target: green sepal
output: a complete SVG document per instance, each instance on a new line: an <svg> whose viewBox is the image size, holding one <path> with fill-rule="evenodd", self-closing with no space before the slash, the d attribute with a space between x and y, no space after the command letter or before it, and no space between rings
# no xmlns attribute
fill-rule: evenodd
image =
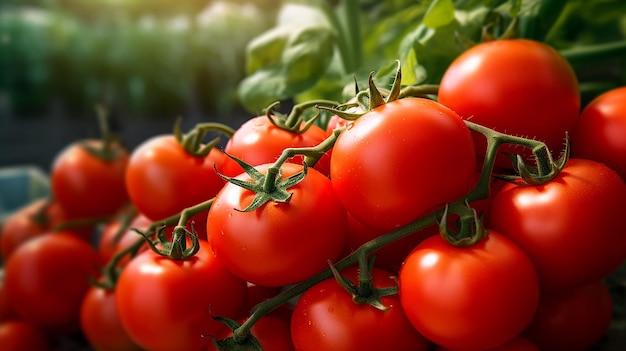
<svg viewBox="0 0 626 351"><path fill-rule="evenodd" d="M259 341L252 335L248 331L244 334L238 334L237 330L241 325L236 321L225 317L217 316L212 316L213 319L226 325L229 329L233 331L234 335L230 337L222 339L217 339L213 336L210 336L214 345L218 350L229 351L264 351Z"/></svg>

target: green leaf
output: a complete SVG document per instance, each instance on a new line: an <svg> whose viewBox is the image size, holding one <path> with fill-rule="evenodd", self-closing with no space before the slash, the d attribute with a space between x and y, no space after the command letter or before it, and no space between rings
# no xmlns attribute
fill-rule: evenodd
<svg viewBox="0 0 626 351"><path fill-rule="evenodd" d="M414 48L411 48L406 55L402 61L401 69L403 81L403 85L414 85L420 82L419 81L417 75L417 69L418 65L417 56Z"/></svg>
<svg viewBox="0 0 626 351"><path fill-rule="evenodd" d="M423 22L424 25L430 28L437 28L448 24L454 21L454 9L455 11L453 0L433 0L424 17Z"/></svg>
<svg viewBox="0 0 626 351"><path fill-rule="evenodd" d="M260 114L265 107L278 100L283 100L288 98L287 89L287 83L285 77L282 73L282 67L277 66L256 70L253 74L249 75L240 82L237 93L240 101L245 109L253 113Z"/></svg>
<svg viewBox="0 0 626 351"><path fill-rule="evenodd" d="M310 27L304 27L292 28L292 34L289 38L282 53L282 62L285 67L285 73L288 83L293 90L301 91L313 85L319 79L320 73L325 71L331 61L333 53L335 41L335 37L334 33L330 28L321 26L312 26Z"/></svg>

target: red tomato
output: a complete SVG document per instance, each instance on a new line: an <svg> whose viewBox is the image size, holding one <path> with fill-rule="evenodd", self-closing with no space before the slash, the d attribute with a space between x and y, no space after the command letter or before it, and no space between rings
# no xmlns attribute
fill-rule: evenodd
<svg viewBox="0 0 626 351"><path fill-rule="evenodd" d="M250 331L252 335L257 339L263 350L274 351L293 351L294 349L291 338L289 323L288 321L277 316L271 315L265 315L258 320L252 327ZM225 330L225 332L215 338L218 340L233 336L233 332L229 330ZM206 350L207 351L216 351L218 350L212 342ZM243 320L239 322L243 323Z"/></svg>
<svg viewBox="0 0 626 351"><path fill-rule="evenodd" d="M58 334L68 334L79 330L79 316L80 304L89 287L89 276L96 276L97 255L95 251L89 244L73 235L62 232L56 232L43 235L30 240L19 247L8 260L5 267L5 281L8 299L13 305L20 318L37 325L47 331Z"/></svg>
<svg viewBox="0 0 626 351"><path fill-rule="evenodd" d="M336 350L348 351L353 350L403 350L424 351L429 348L430 343L412 327L404 312L397 295L384 296L379 299L388 310L380 310L368 304L359 304L353 301L353 296L336 282L334 277L319 283L305 291L296 303L291 322L291 329L293 341L296 349L301 351ZM372 274L374 288L394 287L397 283L394 274L374 267ZM355 265L340 273L356 284L358 280L358 270Z"/></svg>
<svg viewBox="0 0 626 351"><path fill-rule="evenodd" d="M82 302L80 313L80 319L81 329L84 335L91 347L98 351L138 351L142 350L130 337L122 325L116 307L116 294L115 290L108 290L93 286L87 292Z"/></svg>
<svg viewBox="0 0 626 351"><path fill-rule="evenodd" d="M618 267L626 258L626 244L624 228L619 218L623 215L623 203L626 196L626 186L617 173L603 164L594 161L571 158L562 171L550 182L538 186L507 184L495 194L490 209L488 226L502 233L518 244L529 256L535 264L541 281L542 291L549 292L564 291L589 284L602 278Z"/></svg>
<svg viewBox="0 0 626 351"><path fill-rule="evenodd" d="M209 242L200 239L200 251L190 259L176 260L161 256L150 250L140 254L128 263L120 275L116 289L116 302L118 314L123 326L134 341L142 347L153 351L180 350L197 351L206 349L211 340L202 335L217 335L225 326L214 320L211 316L237 317L240 309L245 302L246 282L232 275L213 254Z"/></svg>
<svg viewBox="0 0 626 351"><path fill-rule="evenodd" d="M434 101L420 98L405 98L382 105L363 115L339 136L334 146L331 161L331 179L337 194L349 213L362 222L372 227L388 231L410 223L447 202L456 200L470 191L475 183L476 161L474 149L469 130L458 115L448 108Z"/></svg>
<svg viewBox="0 0 626 351"><path fill-rule="evenodd" d="M577 131L572 138L572 153L574 157L585 158L604 163L618 173L622 178L626 179L626 138L626 87L621 87L609 91L599 96L590 102L581 113Z"/></svg>
<svg viewBox="0 0 626 351"><path fill-rule="evenodd" d="M19 316L15 310L13 305L9 299L7 295L6 289L6 285L3 276L0 280L0 322L11 320L19 319Z"/></svg>
<svg viewBox="0 0 626 351"><path fill-rule="evenodd" d="M103 145L101 140L88 140L80 142L72 143L58 153L53 163L50 176L51 190L55 199L70 217L95 217L108 216L113 214L126 204L129 198L124 182L124 176L129 159L128 152L118 144L113 144L112 149L114 156L110 160L101 158L88 151L86 147L99 148Z"/></svg>
<svg viewBox="0 0 626 351"><path fill-rule="evenodd" d="M265 286L283 286L303 280L327 268L329 260L335 260L340 254L345 242L347 221L345 211L336 196L329 179L314 169L308 168L305 179L286 190L292 195L288 202L279 202L271 201L252 211L246 212L240 211L249 205L256 193L229 182L217 196L209 212L207 223L207 232L215 253L228 269L243 279L252 283ZM302 171L303 165L284 163L281 169L283 179ZM259 172L265 174L270 164L256 166ZM242 180L252 180L246 173L236 177Z"/></svg>
<svg viewBox="0 0 626 351"><path fill-rule="evenodd" d="M599 281L587 286L559 295L542 296L535 316L523 334L527 338L537 345L541 350L560 351L580 351L589 350L600 341L607 332L612 318L612 300L605 282Z"/></svg>
<svg viewBox="0 0 626 351"><path fill-rule="evenodd" d="M14 320L0 323L0 349L10 351L51 351L52 349L50 342L42 331L32 324L24 321Z"/></svg>
<svg viewBox="0 0 626 351"><path fill-rule="evenodd" d="M512 340L500 346L487 350L490 351L539 351L541 350L530 341L524 337L518 336ZM461 351L459 350L453 350L448 348L438 347L433 351ZM552 350L550 349L544 349L547 350Z"/></svg>
<svg viewBox="0 0 626 351"><path fill-rule="evenodd" d="M45 217L43 223L38 221L35 217L37 213L41 211L42 207L46 205L47 199L42 198L32 201L21 208L9 214L1 224L0 229L0 256L5 262L16 248L25 242L46 232L50 229Z"/></svg>
<svg viewBox="0 0 626 351"><path fill-rule="evenodd" d="M556 158L563 148L566 132L573 133L577 125L580 106L580 96L576 74L568 62L560 53L544 43L523 39L495 40L481 43L472 47L455 59L444 74L441 80L438 93L438 101L454 110L463 118L498 131L543 141ZM486 149L486 139L477 133L474 137L477 151L482 158ZM530 150L506 146L499 151L531 156ZM511 168L511 162L503 155L496 163L502 167Z"/></svg>
<svg viewBox="0 0 626 351"><path fill-rule="evenodd" d="M285 148L300 147L313 147L321 143L326 137L325 131L316 125L312 125L304 133L296 133L279 128L270 121L267 116L263 115L250 119L240 126L226 144L224 152L255 166L267 163L273 163L281 154ZM226 175L233 177L242 173L241 167L236 162L227 162L221 172ZM316 163L315 168L325 175L328 175L330 157L325 155ZM295 156L288 161L300 165L303 161L303 156Z"/></svg>
<svg viewBox="0 0 626 351"><path fill-rule="evenodd" d="M408 256L400 271L399 278L399 290L400 300L410 321L417 330L427 338L440 346L456 350L473 351L484 351L501 345L519 335L528 324L534 315L539 299L539 287L537 273L528 256L510 240L493 230L487 236L476 244L468 247L456 247L449 244L440 236L434 236L422 242Z"/></svg>
<svg viewBox="0 0 626 351"><path fill-rule="evenodd" d="M132 151L126 175L126 184L132 202L140 213L152 220L161 220L176 214L187 208L213 198L225 183L215 172L214 166L220 168L226 157L222 152L215 148L205 157L197 157L187 152L180 144L173 135L159 135L145 141Z"/></svg>

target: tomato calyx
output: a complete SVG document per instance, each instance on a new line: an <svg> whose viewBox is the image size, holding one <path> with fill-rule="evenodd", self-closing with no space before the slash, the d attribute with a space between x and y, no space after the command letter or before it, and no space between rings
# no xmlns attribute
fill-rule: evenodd
<svg viewBox="0 0 626 351"><path fill-rule="evenodd" d="M316 121L320 115L319 109L316 114L311 118L307 119L304 116L304 112L308 109L314 107L334 107L339 105L338 102L327 100L312 100L303 103L294 105L288 115L280 113L274 110L280 103L279 101L273 103L266 108L266 116L271 123L277 128L296 134L301 134L307 131Z"/></svg>
<svg viewBox="0 0 626 351"><path fill-rule="evenodd" d="M307 173L307 163L303 161L303 170L289 177L283 179L281 168L282 162L274 165L267 170L267 174L261 173L253 166L237 158L227 154L242 167L245 173L249 175L252 180L248 181L226 176L216 171L218 175L227 181L255 193L254 197L250 204L244 209L236 209L237 211L246 212L250 212L259 208L269 201L281 202L283 203L287 202L291 199L292 193L288 192L289 188L303 181Z"/></svg>
<svg viewBox="0 0 626 351"><path fill-rule="evenodd" d="M570 155L570 142L566 136L565 148L561 156L555 161L545 145L539 145L532 150L535 156L537 165L533 166L527 164L520 155L515 155L507 154L513 163L514 171L520 176L511 176L503 175L498 177L504 180L513 181L520 179L526 184L531 185L537 185L545 183L553 179L565 166Z"/></svg>
<svg viewBox="0 0 626 351"><path fill-rule="evenodd" d="M214 316L211 318L228 326L233 332L233 336L222 339L217 339L211 335L212 341L217 350L232 351L264 351L258 340L251 334L250 329L241 328L241 324L234 320L224 317Z"/></svg>
<svg viewBox="0 0 626 351"><path fill-rule="evenodd" d="M471 208L468 204L452 203L444 207L441 218L438 222L440 235L450 244L456 247L467 247L476 244L488 235L488 231L484 227L475 209ZM448 219L449 213L451 209L458 217L454 228L450 227Z"/></svg>
<svg viewBox="0 0 626 351"><path fill-rule="evenodd" d="M96 146L91 142L94 140L88 140L81 143L81 146L91 155L105 162L110 162L116 160L120 155L124 147L120 137L111 131L108 120L108 115L106 109L100 105L96 105L96 111L99 128L101 134L101 138Z"/></svg>
<svg viewBox="0 0 626 351"><path fill-rule="evenodd" d="M230 138L236 130L224 124L210 122L198 124L187 133L182 133L181 128L182 119L178 118L174 125L174 129L173 133L176 139L188 154L198 157L206 157L215 146L221 141L221 137L216 137L203 145L203 138L210 132L220 132Z"/></svg>
<svg viewBox="0 0 626 351"><path fill-rule="evenodd" d="M354 284L351 280L342 275L330 260L328 263L331 271L338 284L347 292L351 295L354 303L359 304L367 304L379 310L384 311L391 308L382 304L381 297L398 294L398 288L397 284L392 287L378 288L374 287L372 276L373 264L376 256L373 256L369 259L359 260L359 270L358 283Z"/></svg>

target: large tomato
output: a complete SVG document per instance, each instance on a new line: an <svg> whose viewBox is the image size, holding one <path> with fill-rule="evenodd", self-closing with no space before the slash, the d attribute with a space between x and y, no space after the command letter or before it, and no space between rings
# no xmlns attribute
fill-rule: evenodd
<svg viewBox="0 0 626 351"><path fill-rule="evenodd" d="M331 158L331 179L337 194L349 213L362 222L372 227L388 231L407 224L448 202L454 201L470 191L475 182L476 158L470 132L460 117L450 109L434 101L421 98L406 98L384 104L363 115L339 136L334 146Z"/></svg>
<svg viewBox="0 0 626 351"><path fill-rule="evenodd" d="M487 350L488 351L540 351L540 349L530 341L522 336L518 336L512 340L500 346ZM438 347L433 351L461 351L457 349L453 350L448 348ZM547 350L553 350L551 349L544 349Z"/></svg>
<svg viewBox="0 0 626 351"><path fill-rule="evenodd" d="M102 351L140 351L141 349L130 337L122 325L117 311L116 302L116 291L103 289L93 285L88 291L82 301L80 312L80 320L81 330L89 343L95 350Z"/></svg>
<svg viewBox="0 0 626 351"><path fill-rule="evenodd" d="M438 345L451 349L469 351L482 351L497 347L509 341L521 333L533 317L539 300L539 284L536 270L527 255L509 239L495 231L491 230L487 236L474 245L467 247L456 247L448 243L440 236L434 236L423 241L409 254L400 271L399 278L399 292L402 305L410 321L421 334Z"/></svg>
<svg viewBox="0 0 626 351"><path fill-rule="evenodd" d="M626 179L626 135L626 87L621 87L609 91L592 100L584 109L580 115L579 126L572 139L572 153L574 157L586 158L604 163L616 171L622 178Z"/></svg>
<svg viewBox="0 0 626 351"><path fill-rule="evenodd" d="M152 351L167 351L174 350L203 351L211 341L202 335L217 335L225 326L214 320L211 316L222 316L235 319L246 299L246 282L231 274L214 255L208 242L200 239L200 250L192 258L177 260L161 256L150 250L142 252L127 264L119 277L116 289L116 302L118 314L123 326L134 341L142 347Z"/></svg>
<svg viewBox="0 0 626 351"><path fill-rule="evenodd" d="M102 140L89 140L72 143L58 153L53 162L50 176L51 190L55 199L71 217L93 217L108 216L113 214L126 204L129 199L124 180L125 173L129 158L127 150L117 143L113 143L109 151L110 155L105 158L93 154L88 148L95 149L102 148Z"/></svg>
<svg viewBox="0 0 626 351"><path fill-rule="evenodd" d="M225 152L254 166L274 162L281 154L285 148L300 147L314 147L326 139L326 132L316 125L311 125L305 132L297 133L277 127L271 122L266 115L252 118L239 127L229 140L224 148ZM228 176L236 176L242 172L240 166L234 162L226 162L220 172ZM314 167L324 174L328 176L330 159L328 155L324 155ZM303 160L303 156L296 156L288 161L301 164Z"/></svg>
<svg viewBox="0 0 626 351"><path fill-rule="evenodd" d="M607 332L612 320L613 307L610 294L606 285L602 280L586 286L558 295L547 295L541 297L537 313L523 334L527 338L537 345L541 350L560 351L581 351L588 350L598 343Z"/></svg>
<svg viewBox="0 0 626 351"><path fill-rule="evenodd" d="M216 173L214 167L220 168L226 157L222 152L214 147L206 157L195 156L187 152L173 135L157 135L145 141L132 151L126 174L126 184L132 202L140 213L154 221L163 219L176 214L187 208L213 198L225 183Z"/></svg>
<svg viewBox="0 0 626 351"><path fill-rule="evenodd" d="M7 296L21 319L32 323L52 333L61 334L68 334L79 330L79 312L82 299L89 288L89 278L97 274L96 267L98 261L96 252L88 243L71 234L60 232L55 232L42 235L23 244L14 252L6 263L5 270L5 285Z"/></svg>
<svg viewBox="0 0 626 351"><path fill-rule="evenodd" d="M305 351L332 350L350 351L383 350L401 350L426 351L431 343L417 332L408 320L397 295L384 296L379 299L387 309L382 311L366 303L360 304L355 302L351 293L345 290L333 277L319 283L305 291L295 305L291 322L292 337L296 350ZM397 285L396 275L375 267L372 272L372 280L374 288L389 288ZM356 284L358 280L358 269L354 265L340 273Z"/></svg>
<svg viewBox="0 0 626 351"><path fill-rule="evenodd" d="M329 179L314 169L309 168L304 179L286 190L292 195L287 202L270 201L252 211L241 211L251 203L257 193L230 182L218 193L209 213L207 221L207 229L208 237L218 258L223 261L225 266L235 274L252 283L265 286L279 286L291 284L305 279L328 267L328 260L335 260L340 254L345 242L347 222L346 213L336 196ZM287 178L303 170L303 165L286 163L282 165L281 179ZM271 163L255 167L260 173L265 174ZM244 173L236 178L242 180L251 180L250 176Z"/></svg>
<svg viewBox="0 0 626 351"><path fill-rule="evenodd" d="M542 185L505 184L494 196L489 212L489 226L505 235L518 244L529 256L535 264L540 278L543 291L558 292L586 285L601 279L619 266L626 258L626 232L619 218L623 217L623 206L626 195L626 185L617 173L603 164L589 160L571 158L556 178Z"/></svg>
<svg viewBox="0 0 626 351"><path fill-rule="evenodd" d="M438 101L454 110L463 118L504 133L536 139L544 142L557 157L563 148L566 132L573 133L577 125L580 106L580 96L576 74L565 58L554 49L544 43L523 39L508 39L484 42L474 46L463 53L453 61L441 79L438 94ZM474 135L477 151L482 157L486 149L486 140L482 135ZM506 146L502 151L530 156L530 151ZM507 158L503 157L497 161L499 166L510 168L511 164Z"/></svg>

